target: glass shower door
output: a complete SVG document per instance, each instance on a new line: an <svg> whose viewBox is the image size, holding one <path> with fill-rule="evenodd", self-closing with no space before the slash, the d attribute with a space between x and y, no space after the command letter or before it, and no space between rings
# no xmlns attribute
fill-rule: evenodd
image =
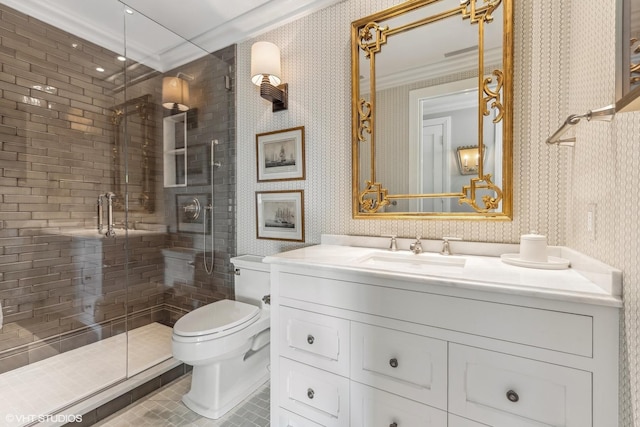
<svg viewBox="0 0 640 427"><path fill-rule="evenodd" d="M124 4L126 54L125 69L126 108L122 108L120 128L115 131L117 135L115 169L121 171L115 175L114 191L123 202L124 227L127 240L126 257L128 356L127 376L131 377L171 358L171 338L173 321L185 312L169 304L176 291L172 280L177 274L187 283L192 284L196 269L194 252L178 249L178 253L192 259L182 259L177 267L173 262L174 246L188 243L176 237L178 208L182 194L191 192L195 172L199 171L207 184L208 151L202 143L197 144L188 129L197 127L198 112L193 103L203 101L202 80L209 80L206 67L198 63L198 59L209 56L206 52ZM201 202L202 210L207 206L207 200Z"/></svg>
<svg viewBox="0 0 640 427"><path fill-rule="evenodd" d="M231 79L235 66L235 46L210 53L124 4L126 57L125 66L127 110L121 115L125 133L118 133L116 168L125 172L115 184L114 193L123 195L127 244L127 283L128 377L135 375L171 357L172 326L181 316L198 307L225 298L233 298L233 278L228 256L235 253L234 217L231 200L235 197L235 167L230 158L235 151L234 92Z"/></svg>
<svg viewBox="0 0 640 427"><path fill-rule="evenodd" d="M233 219L235 125L231 77L235 64L235 47L229 47L211 55L117 0L56 0L55 7L78 12L67 23L46 24L48 0L30 0L32 14L44 10L40 16L29 16L0 3L0 18L3 35L3 75L0 90L0 301L4 315L0 336L0 414L35 415L51 413L171 358L171 325L182 315L209 302L234 296L228 254L235 254ZM163 91L164 83L176 80L190 90L186 109ZM215 214L215 226L186 212L195 199L210 217ZM88 10L99 11L100 22L89 23L82 16ZM222 165L212 179L212 156ZM203 267L205 255L209 265L215 272Z"/></svg>
<svg viewBox="0 0 640 427"><path fill-rule="evenodd" d="M113 188L113 140L112 107L126 101L125 92L116 90L118 78L125 73L125 65L116 58L124 53L124 22L122 6L118 1L88 0L82 5L98 11L110 29L109 34L56 27L4 5L0 5L4 43L13 47L3 52L3 83L0 107L3 125L0 135L1 182L0 273L0 295L4 316L0 337L0 411L12 415L16 425L23 425L24 417L50 414L125 378L127 373L125 322L127 293L125 275L117 267L124 252L126 235L116 239L108 238L97 229L97 196L108 194ZM67 0L57 0L57 5L72 4Z"/></svg>

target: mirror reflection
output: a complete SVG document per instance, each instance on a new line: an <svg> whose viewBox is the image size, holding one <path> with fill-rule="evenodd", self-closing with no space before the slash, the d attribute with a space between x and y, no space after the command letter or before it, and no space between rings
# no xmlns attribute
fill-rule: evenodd
<svg viewBox="0 0 640 427"><path fill-rule="evenodd" d="M359 20L352 23L353 109L354 217L455 216L510 218L511 197L504 192L510 185L510 117L511 40L510 1L440 1L427 0L400 5ZM461 147L475 147L476 155L466 159L459 157Z"/></svg>
<svg viewBox="0 0 640 427"><path fill-rule="evenodd" d="M629 27L630 25L630 82L631 90L640 87L640 0L630 0L631 6Z"/></svg>
<svg viewBox="0 0 640 427"><path fill-rule="evenodd" d="M619 0L618 7L618 50L617 73L617 99L616 108L617 112L636 111L640 110L640 0Z"/></svg>

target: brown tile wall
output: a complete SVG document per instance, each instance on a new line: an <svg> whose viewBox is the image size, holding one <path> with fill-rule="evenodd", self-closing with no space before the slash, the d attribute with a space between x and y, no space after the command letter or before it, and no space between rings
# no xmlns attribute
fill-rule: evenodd
<svg viewBox="0 0 640 427"><path fill-rule="evenodd" d="M180 71L195 76L191 83L192 107L196 109L189 131L191 178L186 188L163 188L162 118L169 113L160 106L162 74L139 65L126 71L148 79L126 89L127 99L146 96L151 103L145 117L149 134L143 133L140 116L132 115L127 128L131 185L130 212L115 211L116 222L123 225L141 222L167 224L171 233L148 233L125 239L121 229L115 239L80 236L75 230L95 228L97 196L111 190L123 194L123 175L118 175L112 158L115 141L122 137L122 128L114 128L112 120L114 108L125 104L124 64L115 58L116 54L0 4L0 295L5 325L0 332L0 373L124 331L126 314L131 328L157 321L171 325L184 313L211 301L233 296L233 277L228 259L235 254L235 94L233 77L228 90L224 78L235 73L235 45L164 74L173 75ZM177 231L176 194L209 194L209 150L211 139L219 139L215 155L223 166L215 170L213 208L215 216L215 272L209 276L203 269L202 234ZM194 251L194 275L176 283L164 283L163 247L187 247ZM140 205L143 155L141 146L147 140L151 191L155 196L150 205ZM107 70L102 74L94 69L99 65ZM119 173L125 173L121 157Z"/></svg>
<svg viewBox="0 0 640 427"><path fill-rule="evenodd" d="M68 231L95 227L97 195L112 190L114 179L112 157L114 141L112 108L124 101L124 92L115 90L120 81L109 79L123 71L123 64L116 59L114 53L0 5L0 295L4 316L4 326L0 332L0 372L15 368L125 330L123 316L136 311L135 324L167 319L169 314L161 311L164 297L162 248L167 234L151 234L130 239L125 252L125 237L111 239L80 237ZM161 118L151 113L152 137L157 139L156 124ZM138 91L157 87L158 79L143 83ZM141 139L140 132L133 130L134 141ZM124 220L124 212L116 212L116 219ZM107 69L103 74L94 69L99 65ZM125 254L129 256L127 272Z"/></svg>
<svg viewBox="0 0 640 427"><path fill-rule="evenodd" d="M166 304L185 310L191 310L205 304L225 298L233 298L233 271L229 259L236 254L235 211L235 175L236 153L235 104L235 79L236 45L218 51L166 74L175 75L179 70L195 77L190 84L191 106L197 110L197 114L188 125L188 172L187 187L168 189L164 194L164 204L171 207L165 211L167 222L171 224L170 247L189 248L194 250L195 272L189 280L173 283L167 291ZM188 194L197 196L203 206L211 202L210 155L211 143L214 139L218 140L214 153L215 161L220 162L221 167L214 167L213 183L214 249L214 272L210 275L204 270L203 241L202 232L188 233L177 230L176 194ZM211 240L206 236L207 262L211 265ZM207 212L207 222L211 215Z"/></svg>

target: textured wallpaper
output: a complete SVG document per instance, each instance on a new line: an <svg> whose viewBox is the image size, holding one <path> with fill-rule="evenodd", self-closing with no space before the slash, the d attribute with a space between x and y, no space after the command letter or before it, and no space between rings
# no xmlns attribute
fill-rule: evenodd
<svg viewBox="0 0 640 427"><path fill-rule="evenodd" d="M391 0L361 1L348 0L260 36L258 40L272 41L281 47L284 82L289 82L290 106L288 111L272 114L269 103L258 96L258 88L251 84L249 76L251 40L238 46L238 171L242 171L238 176L238 253L268 254L300 246L292 243L256 239L255 222L255 191L282 189L304 189L305 195L306 244L318 243L321 233L377 235L393 233L408 237L420 234L425 238L438 238L444 236L458 236L468 240L480 240L504 242L517 242L520 234L534 229L549 234L551 243L556 243L564 237L563 222L559 221L562 204L554 203L543 211L537 210L538 200L522 185L529 182L530 175L539 173L525 164L527 170L515 179L514 222L496 223L475 221L355 220L351 218L350 63L350 22L356 19L400 2ZM257 183L255 176L255 133L305 125L307 156L307 180L276 183ZM523 116L515 115L516 153L520 144L539 144L546 136L546 130L530 126ZM538 48L518 52L523 58L518 61L530 73L534 52L540 52ZM540 89L546 97L557 95L559 85L557 77ZM558 163L558 154L545 149L540 155L542 164ZM534 192L546 192L547 183L556 182L555 177L536 177L537 185L545 188ZM525 98L515 93L516 109L521 111ZM559 43L543 48L556 53ZM530 84L522 77L515 86ZM525 133L525 142L518 131L532 129ZM560 105L553 105L557 116ZM521 92L530 88L515 87Z"/></svg>
<svg viewBox="0 0 640 427"><path fill-rule="evenodd" d="M378 221L351 219L350 64L350 23L355 19L398 3L390 0L346 1L238 45L238 253L270 254L300 246L292 243L256 239L255 208L255 191L283 189L303 189L305 198L306 244L317 244L322 233L372 235L394 233L408 238L420 234L425 238L459 236L466 240L517 243L521 234L534 230L547 235L550 243L569 246L623 270L625 307L621 356L621 427L640 426L638 391L639 296L637 289L640 256L637 213L640 208L640 168L634 167L640 160L640 113L619 114L612 123L581 122L574 130L578 140L575 148L547 147L544 142L569 114L581 113L610 104L614 99L615 35L615 0L518 0L514 2L514 198L514 217L512 222L417 220ZM303 181L256 183L255 133L305 125L306 141L307 180ZM261 99L249 76L251 44L257 40L272 41L281 47L284 82L289 82L289 110L273 114L269 102ZM589 240L586 234L586 206L591 203L597 203L596 241Z"/></svg>
<svg viewBox="0 0 640 427"><path fill-rule="evenodd" d="M621 426L640 426L640 404L639 400L640 377L638 368L640 335L640 297L638 290L640 275L640 239L638 213L640 209L640 171L634 166L640 163L640 113L618 113L612 122L582 122L575 128L576 146L568 151L571 156L566 166L570 172L570 191L566 245L601 260L622 270L624 307L622 328L621 368L620 372ZM581 23L572 27L569 41L575 52L570 57L570 75L568 83L569 101L569 113L581 113L611 104L614 100L615 82L613 77L615 72L615 7L613 0L602 1L596 0L572 0L571 22ZM591 240L586 232L587 204L596 204L595 240Z"/></svg>

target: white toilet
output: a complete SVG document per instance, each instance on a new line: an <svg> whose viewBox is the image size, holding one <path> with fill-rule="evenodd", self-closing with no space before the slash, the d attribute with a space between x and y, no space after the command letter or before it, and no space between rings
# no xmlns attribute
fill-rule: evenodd
<svg viewBox="0 0 640 427"><path fill-rule="evenodd" d="M208 418L218 419L244 399L269 379L269 362L270 320L269 306L264 304L262 298L270 293L269 278L269 265L261 263L262 257L246 255L230 259L236 268L235 285L236 301L226 299L203 306L181 317L173 327L172 350L174 358L193 366L191 389L182 399L186 406L195 412Z"/></svg>

